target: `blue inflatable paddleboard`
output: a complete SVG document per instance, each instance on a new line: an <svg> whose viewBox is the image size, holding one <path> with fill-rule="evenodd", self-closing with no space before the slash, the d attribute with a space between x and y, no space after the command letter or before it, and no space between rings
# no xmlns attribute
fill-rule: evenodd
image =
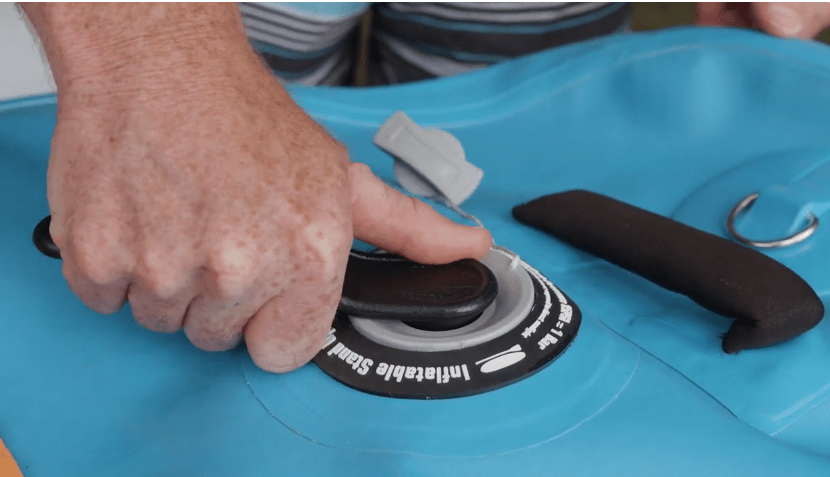
<svg viewBox="0 0 830 477"><path fill-rule="evenodd" d="M560 292L582 312L578 332L566 350L531 375L484 393L441 399L411 399L367 393L333 379L314 363L282 376L256 369L243 347L226 353L205 353L193 347L182 334L153 334L134 323L128 307L111 317L91 312L68 290L58 262L40 254L32 244L32 227L47 214L45 176L57 104L53 95L0 103L0 365L0 434L26 477L55 476L493 475L642 476L778 475L830 476L830 322L826 321L785 344L728 355L721 350L720 338L732 321L512 219L511 208L542 195L577 188L595 191L729 239L724 222L735 205L755 191L760 197L737 225L745 236L766 240L790 234L805 206L819 218L816 233L795 245L763 251L804 277L826 304L830 293L830 229L820 214L830 206L830 49L824 45L726 29L690 29L610 37L537 54L462 76L391 87L359 89L292 88L293 98L349 148L352 160L368 164L381 177L393 183L392 159L371 142L379 126L398 109L423 127L445 129L461 141L467 159L485 172L479 188L462 206L488 226L498 244L518 254L543 294ZM515 351L498 361L446 363L428 379L435 386L510 369ZM392 383L416 380L420 373L377 361L353 367ZM328 358L357 361L334 334L325 352ZM552 318L520 347L538 347L543 331L554 331Z"/></svg>

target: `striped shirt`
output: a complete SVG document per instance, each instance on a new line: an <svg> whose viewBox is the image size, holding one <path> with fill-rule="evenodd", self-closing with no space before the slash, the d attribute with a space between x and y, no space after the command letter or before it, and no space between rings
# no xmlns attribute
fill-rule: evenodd
<svg viewBox="0 0 830 477"><path fill-rule="evenodd" d="M244 24L252 44L280 79L312 85L344 85L354 83L355 69L362 58L369 85L393 84L464 73L519 56L578 41L628 30L630 10L626 3L454 3L240 3ZM368 35L361 36L361 23L368 20Z"/></svg>

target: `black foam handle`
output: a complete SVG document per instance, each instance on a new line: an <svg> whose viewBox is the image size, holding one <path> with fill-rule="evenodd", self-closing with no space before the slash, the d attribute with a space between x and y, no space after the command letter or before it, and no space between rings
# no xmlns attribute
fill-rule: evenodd
<svg viewBox="0 0 830 477"><path fill-rule="evenodd" d="M513 208L513 215L517 220L545 231L575 247L604 259L672 291L686 295L704 308L735 320L722 342L722 349L727 353L736 353L744 349L758 348L784 342L816 326L824 316L824 306L810 285L789 268L757 251L695 228L602 195L582 190L574 190L541 197Z"/></svg>
<svg viewBox="0 0 830 477"><path fill-rule="evenodd" d="M492 272L484 265L476 260L466 259L444 265L421 265L398 256L389 254L371 254L352 250L348 261L343 290L338 310L352 316L377 319L401 320L422 329L436 331L456 328L465 325L482 313L495 299L498 292L497 280ZM53 241L49 232L51 216L47 216L35 226L32 238L37 250L50 257L60 259L60 251Z"/></svg>
<svg viewBox="0 0 830 477"><path fill-rule="evenodd" d="M340 310L352 316L380 319L400 319L410 323L428 322L433 323L442 323L446 326L423 328L435 330L458 327L479 315L495 300L498 290L496 278L486 266L476 260L466 259L443 265L421 265L398 256L389 254L370 254L352 250L350 254L340 304Z"/></svg>

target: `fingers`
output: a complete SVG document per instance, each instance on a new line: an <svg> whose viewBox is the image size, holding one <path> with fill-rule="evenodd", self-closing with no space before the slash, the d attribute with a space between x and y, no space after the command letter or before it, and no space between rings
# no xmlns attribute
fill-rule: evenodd
<svg viewBox="0 0 830 477"><path fill-rule="evenodd" d="M130 304L131 311L136 322L146 329L156 332L167 333L172 333L181 329L187 309L194 297L194 289L189 286L184 286L173 294L160 295L158 290L148 286L145 280L130 285L127 297Z"/></svg>
<svg viewBox="0 0 830 477"><path fill-rule="evenodd" d="M80 269L69 253L63 261L63 272L70 288L89 308L97 312L107 314L115 313L122 308L126 301L130 302L132 315L138 324L152 331L170 333L180 329L188 306L193 299L196 292L189 279L180 279L181 285L174 288L167 286L159 286L159 280L146 277L138 278L133 274L118 274L110 278L96 278L96 273L89 268L85 270Z"/></svg>
<svg viewBox="0 0 830 477"><path fill-rule="evenodd" d="M248 296L228 297L223 298L201 294L194 299L185 313L183 327L188 339L197 347L206 351L225 351L233 348L242 340L242 331L247 321L262 305L261 300L255 300Z"/></svg>
<svg viewBox="0 0 830 477"><path fill-rule="evenodd" d="M112 245L119 232L105 225L99 226L90 222L83 222L74 227L71 235L67 236L62 218L53 216L50 227L50 232L56 245L60 248L63 261L62 270L70 289L91 309L97 312L107 314L115 313L122 308L127 299L127 290L130 280L131 263L128 257L121 253Z"/></svg>
<svg viewBox="0 0 830 477"><path fill-rule="evenodd" d="M262 290L258 279L261 269L256 263L254 255L250 250L229 246L226 240L225 246L217 248L208 261L208 266L202 270L200 278L199 294L191 303L185 315L183 326L186 334L191 342L201 349L209 351L223 351L233 348L240 342L244 325L262 306L271 295Z"/></svg>
<svg viewBox="0 0 830 477"><path fill-rule="evenodd" d="M264 370L276 373L285 373L298 368L312 359L325 344L325 338L331 326L339 300L343 279L341 275L332 285L325 286L313 276L307 276L304 283L300 283L287 289L282 295L271 298L251 319L246 326L244 332L245 339L250 356L257 365ZM345 259L341 267L345 270Z"/></svg>
<svg viewBox="0 0 830 477"><path fill-rule="evenodd" d="M780 37L793 38L811 39L830 25L830 3L823 2L817 3L786 3L777 2L773 3L759 3L753 4L753 12L759 26L763 31Z"/></svg>
<svg viewBox="0 0 830 477"><path fill-rule="evenodd" d="M352 199L352 213L355 238L404 256L419 263L430 264L447 263L464 258L481 258L487 253L492 243L491 235L486 229L461 225L450 220L419 200L405 195L388 186L371 172L368 166L358 163L352 163L349 170Z"/></svg>
<svg viewBox="0 0 830 477"><path fill-rule="evenodd" d="M115 276L101 282L96 282L90 279L88 274L80 270L73 260L65 258L62 265L63 274L71 291L88 307L94 311L105 314L111 314L120 310L127 300L127 291L129 280L124 276Z"/></svg>
<svg viewBox="0 0 830 477"><path fill-rule="evenodd" d="M350 229L345 223L341 234L334 232L339 226L314 222L295 232L297 243L290 247L293 252L270 262L262 259L262 247L248 247L241 241L222 242L204 255L194 252L192 240L170 245L169 235L139 243L166 243L165 247L124 247L117 238L125 234L110 221L103 224L89 223L68 230L66 240L60 228L58 240L65 249L64 272L74 292L93 310L111 314L129 300L135 320L144 327L158 332L173 332L183 327L189 339L199 348L212 351L226 350L236 345L243 335L253 360L262 368L272 372L287 372L306 364L322 347L338 305L351 238ZM377 178L363 164L353 164L350 169L354 230L356 237L423 263L444 263L467 257L479 258L488 252L491 243L490 233L482 228L458 225L424 203L395 191Z"/></svg>
<svg viewBox="0 0 830 477"><path fill-rule="evenodd" d="M126 273L126 267L110 268L106 267L107 260L89 259L82 254L74 254L67 251L63 255L63 273L71 290L92 310L100 313L109 314L118 312L128 300L134 319L142 326L152 331L168 333L178 331L181 327L187 308L198 292L197 285L185 270L181 269L176 273L171 270L161 273L149 271Z"/></svg>
<svg viewBox="0 0 830 477"><path fill-rule="evenodd" d="M65 238L61 231L55 235L56 245L60 247L63 260L63 272L70 288L88 307L97 312L108 314L120 310L126 301L130 301L132 314L138 323L148 329L160 332L174 332L180 329L185 312L198 291L194 276L193 260L181 260L174 249L166 250L161 253L141 252L141 260L133 260L134 251L124 247L116 221L85 220L74 225ZM63 223L59 220L52 223Z"/></svg>
<svg viewBox="0 0 830 477"><path fill-rule="evenodd" d="M303 229L307 240L301 241L289 255L294 261L290 274L266 289L270 292L268 300L247 323L244 330L244 336L250 356L259 367L269 372L282 373L296 369L311 360L325 343L325 338L330 328L339 302L352 240L348 227L329 226L324 240L309 240L313 237L319 238L319 226L311 225ZM278 264L286 260L274 260ZM277 269L288 268L277 265Z"/></svg>
<svg viewBox="0 0 830 477"><path fill-rule="evenodd" d="M143 326L154 331L171 332L183 328L190 341L198 348L208 351L223 351L234 347L240 341L243 327L248 319L259 309L269 296L257 296L259 277L263 270L253 250L234 237L217 240L203 262L195 259L195 254L186 259L183 251L160 256L152 260L144 259L140 279L132 286L129 298L135 319Z"/></svg>

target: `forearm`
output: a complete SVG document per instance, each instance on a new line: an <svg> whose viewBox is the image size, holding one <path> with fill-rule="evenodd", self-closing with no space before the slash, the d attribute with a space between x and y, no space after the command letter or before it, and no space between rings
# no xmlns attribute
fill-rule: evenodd
<svg viewBox="0 0 830 477"><path fill-rule="evenodd" d="M154 83L167 84L171 81L205 82L215 78L223 80L241 74L251 74L252 70L261 66L254 52L249 46L236 4L164 3L75 4L22 3L21 7L40 38L53 73L59 94L65 90L97 91L103 82L109 90L127 91L137 88L146 88Z"/></svg>

